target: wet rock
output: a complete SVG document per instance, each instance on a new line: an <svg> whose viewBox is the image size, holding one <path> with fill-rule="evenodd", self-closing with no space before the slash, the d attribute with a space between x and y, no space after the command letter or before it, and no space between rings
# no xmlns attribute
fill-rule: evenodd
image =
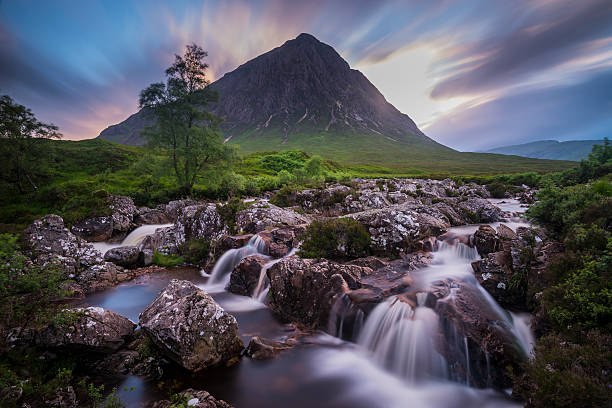
<svg viewBox="0 0 612 408"><path fill-rule="evenodd" d="M402 252L407 253L412 251L419 240L431 236L437 235L449 228L450 224L444 215L431 208L417 207L402 205L396 205L381 209L370 210L346 216L356 220L368 228L372 242L372 249L379 254L389 254L396 255Z"/></svg>
<svg viewBox="0 0 612 408"><path fill-rule="evenodd" d="M376 270L388 266L388 262L382 260L382 259L373 256L369 256L364 258L360 258L347 262L347 264L371 268L369 269Z"/></svg>
<svg viewBox="0 0 612 408"><path fill-rule="evenodd" d="M250 341L245 351L245 355L255 360L262 360L271 359L275 357L285 350L286 350L292 347L285 343L272 340L256 336L250 339Z"/></svg>
<svg viewBox="0 0 612 408"><path fill-rule="evenodd" d="M215 204L211 203L207 204L184 207L175 224L176 234L176 244L179 245L187 241L195 239L203 239L211 242L215 242L228 233L228 228L224 223L218 212Z"/></svg>
<svg viewBox="0 0 612 408"><path fill-rule="evenodd" d="M158 228L154 233L145 237L138 246L142 251L148 250L152 252L158 251L167 254L174 254L178 253L178 247L182 242L179 241L180 237L176 226Z"/></svg>
<svg viewBox="0 0 612 408"><path fill-rule="evenodd" d="M502 216L502 211L484 198L471 197L466 200L458 200L458 208L463 214L464 218L469 223L489 223L499 221Z"/></svg>
<svg viewBox="0 0 612 408"><path fill-rule="evenodd" d="M240 248L246 245L253 236L253 234L248 234L244 235L225 235L219 240L215 249L218 253L222 254L230 249L235 249Z"/></svg>
<svg viewBox="0 0 612 408"><path fill-rule="evenodd" d="M104 256L104 260L126 268L132 268L137 266L143 263L144 258L139 248L135 246L126 246L122 247L112 248L106 252Z"/></svg>
<svg viewBox="0 0 612 408"><path fill-rule="evenodd" d="M70 231L77 236L89 242L99 242L108 241L111 237L113 233L113 220L111 216L99 216L80 221L74 223Z"/></svg>
<svg viewBox="0 0 612 408"><path fill-rule="evenodd" d="M299 238L306 232L306 225L299 225L295 226L276 228L270 231L265 231L259 234L266 243L269 255L275 258L280 258L287 255L292 249L297 247L299 243Z"/></svg>
<svg viewBox="0 0 612 408"><path fill-rule="evenodd" d="M473 262L472 265L476 278L482 287L490 293L494 299L504 307L511 307L516 309L517 305L523 301L519 299L516 299L513 293L510 289L508 279L513 273L511 269L508 265L508 254L502 251L487 254L482 260Z"/></svg>
<svg viewBox="0 0 612 408"><path fill-rule="evenodd" d="M236 223L239 229L246 233L257 233L269 228L277 226L293 226L303 224L307 224L311 221L309 217L299 214L291 209L281 208L268 203L255 203L250 207L237 213Z"/></svg>
<svg viewBox="0 0 612 408"><path fill-rule="evenodd" d="M496 252L500 247L500 243L495 230L491 226L487 225L481 225L475 233L474 232L473 239L474 245L477 249L480 255L485 255L489 253Z"/></svg>
<svg viewBox="0 0 612 408"><path fill-rule="evenodd" d="M145 225L166 224L172 222L168 216L165 212L157 209L147 209L140 210L138 215L134 216L134 223L139 226Z"/></svg>
<svg viewBox="0 0 612 408"><path fill-rule="evenodd" d="M353 265L344 265L326 260L304 259L297 257L288 257L270 267L267 272L270 281L269 302L270 309L282 319L286 321L298 322L308 326L327 325L329 313L332 307L335 295L346 292L350 289L355 289L359 287L358 278L372 273L371 269Z"/></svg>
<svg viewBox="0 0 612 408"><path fill-rule="evenodd" d="M188 370L195 371L221 364L235 357L239 356L242 349L242 341L238 334L238 325L235 318L226 312L206 293L189 281L173 280L160 292L156 298L141 314L139 318L140 325L145 332L164 354Z"/></svg>
<svg viewBox="0 0 612 408"><path fill-rule="evenodd" d="M40 331L36 338L37 345L44 348L56 348L99 353L108 353L116 351L121 347L133 336L136 325L128 319L118 314L98 307L69 309L66 313L65 319L60 322L53 323Z"/></svg>
<svg viewBox="0 0 612 408"><path fill-rule="evenodd" d="M48 215L33 222L24 232L24 238L30 249L27 254L35 264L43 266L51 264L57 264L68 275L75 275L91 266L102 263L103 261L101 254L94 249L92 245L87 243L73 234L65 228L63 219L56 215Z"/></svg>
<svg viewBox="0 0 612 408"><path fill-rule="evenodd" d="M231 408L233 406L224 401L215 399L210 393L200 390L188 389L179 393L178 397L182 403L186 404L187 407L204 408ZM150 408L171 408L176 406L175 403L168 400L162 400L149 405Z"/></svg>
<svg viewBox="0 0 612 408"><path fill-rule="evenodd" d="M88 294L107 289L125 281L129 281L145 274L158 272L164 269L156 266L150 266L133 269L125 269L110 262L106 262L91 267L86 270L76 278L78 285L84 293Z"/></svg>
<svg viewBox="0 0 612 408"><path fill-rule="evenodd" d="M258 285L261 271L265 264L269 262L270 258L257 254L243 258L240 262L232 271L230 277L230 281L228 287L228 291L235 294L245 296L251 296Z"/></svg>
<svg viewBox="0 0 612 408"><path fill-rule="evenodd" d="M500 224L497 228L497 233L498 237L502 240L506 240L510 241L515 238L516 238L516 233L511 229L504 224Z"/></svg>

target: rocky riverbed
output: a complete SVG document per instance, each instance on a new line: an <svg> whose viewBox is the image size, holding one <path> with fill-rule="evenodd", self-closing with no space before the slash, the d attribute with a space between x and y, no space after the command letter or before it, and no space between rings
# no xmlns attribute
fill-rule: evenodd
<svg viewBox="0 0 612 408"><path fill-rule="evenodd" d="M421 406L498 406L514 404L502 391L510 384L505 367L517 366L529 356L532 339L526 322L502 308L521 313L537 295L538 281L548 260L561 250L560 244L550 241L545 231L533 229L519 217L535 193L525 188L519 199L492 200L485 186L473 184L458 185L451 180L390 179L357 180L344 184L329 184L322 188L297 191L283 197L284 208L265 198L254 198L228 220L218 203L178 200L152 209L135 207L128 197L111 197L113 215L84 220L68 230L60 217L51 214L33 223L24 233L30 261L40 265L59 264L67 277L66 288L72 292L75 318L61 327L25 328L5 334L10 347L34 346L42 351L85 353L95 373L110 384L134 386L136 391L120 391L121 398L132 406L151 404L165 407L169 389L183 391L196 406L216 407L237 406L399 406L408 399ZM370 238L370 256L360 258L306 259L297 250L311 223L346 217L364 227ZM171 255L180 253L192 240L210 244L209 259L199 267L162 268L151 265L154 253ZM139 226L148 234L134 234Z"/></svg>

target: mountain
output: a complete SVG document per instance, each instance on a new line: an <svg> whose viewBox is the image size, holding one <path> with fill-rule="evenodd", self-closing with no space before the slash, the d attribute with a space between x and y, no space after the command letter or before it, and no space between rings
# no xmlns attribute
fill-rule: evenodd
<svg viewBox="0 0 612 408"><path fill-rule="evenodd" d="M528 169L535 170L547 170L560 165L513 157L497 156L458 152L434 141L425 135L409 116L396 109L361 72L350 68L349 64L332 48L308 34L302 34L282 45L243 64L209 86L220 93L220 102L208 108L211 112L223 118L222 130L228 143L239 145L242 153L294 149L298 149L343 163L370 169L399 169L411 174L427 171L450 173L459 172L504 172ZM132 115L124 121L101 132L99 138L124 144L137 145L145 143L139 133L148 123L142 111Z"/></svg>
<svg viewBox="0 0 612 408"><path fill-rule="evenodd" d="M504 146L485 151L488 153L495 153L507 155L514 155L533 158L560 160L579 161L584 158L588 157L594 145L603 145L605 140L595 140L569 141L561 142L554 140L539 141L516 145Z"/></svg>
<svg viewBox="0 0 612 408"><path fill-rule="evenodd" d="M247 62L209 86L221 94L220 102L209 108L213 113L225 119L222 126L226 138L231 139L246 136L253 138L271 133L280 136L279 144L285 144L292 138L304 133L341 133L348 132L383 135L399 143L417 143L448 149L425 136L411 119L391 105L377 89L361 72L351 69L349 65L332 47L321 42L310 34L302 34L278 47ZM100 138L124 144L139 145L145 143L139 133L148 123L141 111L118 124L101 131Z"/></svg>

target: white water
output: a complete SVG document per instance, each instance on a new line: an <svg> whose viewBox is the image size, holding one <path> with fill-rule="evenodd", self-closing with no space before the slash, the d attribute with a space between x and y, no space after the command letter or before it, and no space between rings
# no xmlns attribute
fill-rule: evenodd
<svg viewBox="0 0 612 408"><path fill-rule="evenodd" d="M293 255L296 253L299 247L295 247L297 248L292 248L290 252L286 255L280 258L271 261L267 263L262 267L257 285L253 292L251 297L259 302L263 303L265 300L269 291L269 281L267 277L267 272L270 267L284 259Z"/></svg>
<svg viewBox="0 0 612 408"><path fill-rule="evenodd" d="M258 235L254 235L245 246L235 249L231 249L227 251L218 259L213 268L206 283L201 287L210 293L219 293L224 291L229 281L232 270L239 264L241 260L248 256L256 254L266 255L267 249L265 241Z"/></svg>
<svg viewBox="0 0 612 408"><path fill-rule="evenodd" d="M174 224L153 224L151 225L144 225L135 229L131 233L127 235L121 243L95 242L91 243L96 250L100 251L103 255L110 249L125 246L136 246L142 242L146 236L154 234L158 229L169 227Z"/></svg>

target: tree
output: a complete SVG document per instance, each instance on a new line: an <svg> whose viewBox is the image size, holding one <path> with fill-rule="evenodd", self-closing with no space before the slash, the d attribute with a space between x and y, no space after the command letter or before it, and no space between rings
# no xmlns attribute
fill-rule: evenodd
<svg viewBox="0 0 612 408"><path fill-rule="evenodd" d="M207 54L200 46L193 44L187 46L184 56L175 55L175 61L165 72L167 78L166 83L154 83L140 93L140 107L154 118L154 125L146 129L144 134L152 146L159 147L168 152L177 181L186 192L191 192L197 176L204 170L231 160L235 150L225 145L218 129L221 120L205 109L210 103L218 101L218 94L208 87L209 82L206 78L207 64L203 61Z"/></svg>
<svg viewBox="0 0 612 408"><path fill-rule="evenodd" d="M62 137L58 131L58 127L52 124L46 124L37 120L31 110L22 105L15 103L9 95L2 95L0 99L0 158L0 167L2 171L2 179L10 184L14 184L19 189L20 193L25 193L27 183L35 190L38 189L34 181L34 173L40 165L40 159L46 151L41 144L41 139L58 139Z"/></svg>

